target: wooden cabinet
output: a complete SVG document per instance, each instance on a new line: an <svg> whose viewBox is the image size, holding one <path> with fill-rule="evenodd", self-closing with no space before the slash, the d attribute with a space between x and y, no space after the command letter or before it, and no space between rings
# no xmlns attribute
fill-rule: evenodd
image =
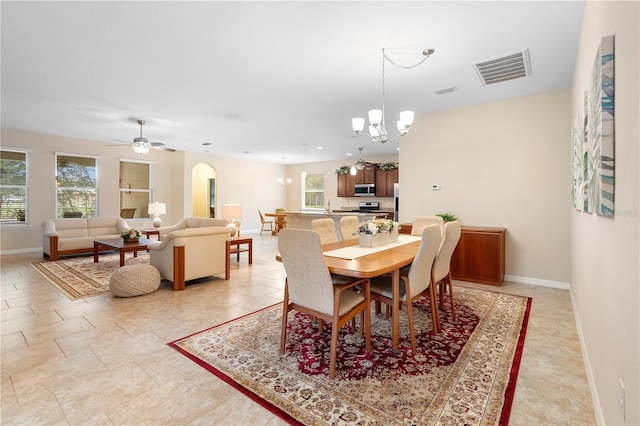
<svg viewBox="0 0 640 426"><path fill-rule="evenodd" d="M356 177L355 184L375 184L375 174L377 167L375 164L367 164L362 170L358 170L355 179Z"/></svg>
<svg viewBox="0 0 640 426"><path fill-rule="evenodd" d="M453 279L500 286L504 279L505 255L505 239L506 229L502 228L472 227L462 227L461 237L451 259L451 270Z"/></svg>
<svg viewBox="0 0 640 426"><path fill-rule="evenodd" d="M398 168L391 170L381 170L378 168L376 168L375 176L376 192L377 197L394 197L394 184L398 182L398 178L399 172Z"/></svg>
<svg viewBox="0 0 640 426"><path fill-rule="evenodd" d="M349 173L345 174L337 174L337 197L351 197L355 196L354 190L356 181L356 176L354 176Z"/></svg>

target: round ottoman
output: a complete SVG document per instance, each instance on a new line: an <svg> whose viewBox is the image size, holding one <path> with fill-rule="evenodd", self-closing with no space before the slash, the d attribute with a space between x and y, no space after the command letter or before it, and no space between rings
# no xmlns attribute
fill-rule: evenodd
<svg viewBox="0 0 640 426"><path fill-rule="evenodd" d="M161 280L159 271L153 266L146 264L136 264L123 266L116 270L112 275L110 279L110 289L114 296L119 297L129 297L147 294L156 291L159 287Z"/></svg>

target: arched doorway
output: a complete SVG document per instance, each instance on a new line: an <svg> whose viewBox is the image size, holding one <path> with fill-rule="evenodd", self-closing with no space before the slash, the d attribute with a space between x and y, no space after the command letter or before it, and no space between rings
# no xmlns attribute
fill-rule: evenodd
<svg viewBox="0 0 640 426"><path fill-rule="evenodd" d="M216 191L216 171L211 165L204 163L197 163L192 170L192 211L194 216L199 217L215 217Z"/></svg>

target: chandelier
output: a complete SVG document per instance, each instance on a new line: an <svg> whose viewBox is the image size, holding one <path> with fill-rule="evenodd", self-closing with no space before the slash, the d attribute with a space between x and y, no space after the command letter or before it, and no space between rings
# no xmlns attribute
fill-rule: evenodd
<svg viewBox="0 0 640 426"><path fill-rule="evenodd" d="M396 121L397 130L394 134L390 136L387 131L385 119L385 61L389 61L392 64L400 68L407 69L415 68L421 64L436 51L432 48L426 49L422 52L424 56L416 65L406 66L400 65L394 62L386 56L384 47L382 49L382 109L373 109L368 112L369 126L368 128L369 132L364 132L365 118L361 117L354 117L352 120L352 127L357 135L364 135L369 137L375 142L385 143L393 140L400 136L404 136L408 131L413 122L414 116L414 111L402 111L400 114L400 120Z"/></svg>

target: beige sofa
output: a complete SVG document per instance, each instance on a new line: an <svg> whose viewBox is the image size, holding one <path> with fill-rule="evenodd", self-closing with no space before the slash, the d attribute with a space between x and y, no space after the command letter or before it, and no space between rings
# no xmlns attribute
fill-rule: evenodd
<svg viewBox="0 0 640 426"><path fill-rule="evenodd" d="M228 242L230 238L229 228L223 227L204 226L188 228L175 230L164 235L162 241L151 241L148 246L150 254L150 264L158 269L162 278L172 281L174 290L184 290L185 281L211 276L224 273L226 281L230 277L230 258Z"/></svg>
<svg viewBox="0 0 640 426"><path fill-rule="evenodd" d="M91 217L87 218L65 218L45 220L42 224L43 230L43 256L48 257L53 261L58 260L59 256L64 255L92 252L95 238L119 238L121 232L129 227L124 219L117 217Z"/></svg>
<svg viewBox="0 0 640 426"><path fill-rule="evenodd" d="M159 240L163 240L166 235L174 231L192 228L211 227L226 227L231 237L235 236L237 232L237 227L225 219L219 219L199 217L187 217L176 224L172 226L163 227L159 228Z"/></svg>

